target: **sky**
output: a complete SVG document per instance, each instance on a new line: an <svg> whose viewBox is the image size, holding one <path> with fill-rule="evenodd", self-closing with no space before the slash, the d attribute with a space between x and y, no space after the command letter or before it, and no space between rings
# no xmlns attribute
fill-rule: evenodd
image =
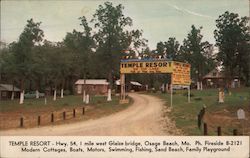
<svg viewBox="0 0 250 158"><path fill-rule="evenodd" d="M169 37L175 37L181 44L191 29L191 25L195 25L198 29L201 25L202 29L203 39L214 44L215 42L213 31L216 29L215 20L226 11L237 13L241 16L249 16L249 0L115 0L111 1L114 5L121 4L125 7L124 12L125 16L130 16L133 20L133 24L132 28L143 30L143 37L149 41L148 44L151 49L155 49L157 43L161 41L167 41ZM101 5L106 1L100 0L45 0L41 1L37 0L1 0L1 19L0 38L2 42L10 43L17 40L26 25L28 19L32 18L36 22L42 22L41 27L45 35L45 39L55 42L62 41L67 32L72 32L73 28L79 31L83 30L80 25L79 17L84 16L90 21L92 17L99 5Z"/></svg>

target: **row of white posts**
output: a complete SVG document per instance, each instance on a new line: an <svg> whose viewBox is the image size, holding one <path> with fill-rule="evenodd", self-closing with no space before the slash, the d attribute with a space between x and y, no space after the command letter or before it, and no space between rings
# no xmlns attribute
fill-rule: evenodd
<svg viewBox="0 0 250 158"><path fill-rule="evenodd" d="M86 94L86 92L87 91L83 90L83 95L82 99L83 103L88 104L89 104L90 98L89 94ZM112 101L111 94L111 89L108 89L108 92L107 101Z"/></svg>
<svg viewBox="0 0 250 158"><path fill-rule="evenodd" d="M90 100L89 94L88 93L87 95L85 90L83 91L83 95L82 99L83 103L89 104L89 100ZM20 95L20 104L23 104L24 100L24 91L20 93L21 97ZM112 101L111 94L111 89L108 89L108 92L107 101ZM53 100L55 101L56 99L56 94L57 96L56 91L57 90L54 90ZM37 89L36 93L36 97L38 100L39 96L39 92ZM46 106L47 103L47 98L45 96L44 102ZM63 98L63 88L61 91L61 98ZM11 98L13 101L14 97L14 93L13 92Z"/></svg>

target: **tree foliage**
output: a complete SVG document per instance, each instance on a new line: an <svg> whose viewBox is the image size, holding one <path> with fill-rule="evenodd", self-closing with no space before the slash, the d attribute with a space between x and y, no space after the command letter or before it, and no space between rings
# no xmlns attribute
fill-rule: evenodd
<svg viewBox="0 0 250 158"><path fill-rule="evenodd" d="M247 17L239 17L239 15L235 13L231 13L227 11L224 14L220 15L218 19L216 21L216 25L217 29L214 32L215 37L216 41L216 44L219 48L219 52L217 56L218 61L220 61L222 65L223 65L227 76L231 79L236 76L240 77L247 82L250 82L249 79L250 63L249 65L250 57L249 53L250 51L250 33L249 33L247 25L248 21Z"/></svg>
<svg viewBox="0 0 250 158"><path fill-rule="evenodd" d="M192 78L201 81L203 75L207 74L210 71L215 67L215 64L213 58L211 47L212 45L207 42L208 41L203 42L202 40L203 36L201 32L202 27L198 28L196 28L193 24L191 27L191 31L188 33L187 38L184 39L183 44L180 51L181 51L182 60L190 63L192 67L191 68L191 74Z"/></svg>

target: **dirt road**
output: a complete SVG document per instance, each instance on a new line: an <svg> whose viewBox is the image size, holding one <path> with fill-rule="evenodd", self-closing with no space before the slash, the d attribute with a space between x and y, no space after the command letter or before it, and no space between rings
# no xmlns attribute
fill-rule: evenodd
<svg viewBox="0 0 250 158"><path fill-rule="evenodd" d="M108 136L132 136L138 135L142 136L151 135L176 135L176 129L173 123L169 119L163 118L164 104L161 100L155 97L146 95L133 93L129 95L134 99L134 103L127 109L117 113L104 117L95 120L91 120L69 124L60 125L52 126L40 127L28 129L19 129L3 131L0 131L0 135L30 135L35 136L48 135L46 136L57 135L64 136L69 135L92 136L101 136L99 135Z"/></svg>

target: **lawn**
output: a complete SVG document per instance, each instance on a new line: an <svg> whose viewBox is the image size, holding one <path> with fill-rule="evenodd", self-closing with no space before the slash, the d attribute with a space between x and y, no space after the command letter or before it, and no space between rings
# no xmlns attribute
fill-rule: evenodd
<svg viewBox="0 0 250 158"><path fill-rule="evenodd" d="M175 94L173 96L173 106L172 111L168 114L174 122L175 121L177 128L181 129L186 135L202 135L202 130L198 129L197 124L197 116L202 107L206 105L206 114L204 120L208 125L209 135L216 135L216 130L218 126L221 126L223 135L232 135L232 131L235 127L242 133L242 127L237 118L237 110L240 108L244 109L249 120L250 100L250 88L242 88L240 89L231 89L231 95L226 93L225 98L225 103L221 104L218 103L218 90L216 89L203 90L203 91L192 90L191 93L193 96L191 97L191 101L189 104L187 101L186 91L180 90L175 90ZM170 106L170 95L166 93L161 93L152 93L151 94L159 97L166 101L166 106ZM247 123L245 121L245 126Z"/></svg>
<svg viewBox="0 0 250 158"><path fill-rule="evenodd" d="M105 96L90 96L90 103L87 105L82 102L82 96L76 96L70 95L63 98L59 98L55 101L52 100L52 97L49 97L47 101L47 105L44 104L44 98L36 99L25 99L24 104L20 105L17 99L12 101L10 100L0 101L0 123L0 129L13 128L19 126L19 122L20 117L24 117L26 122L34 122L29 125L25 127L33 127L36 122L38 116L42 116L42 120L48 119L53 111L53 113L60 118L54 124L68 123L76 121L88 120L89 119L94 119L108 115L117 112L126 108L133 102L131 98L129 104L119 104L119 96L112 96L112 101L108 102L106 101L107 97ZM67 115L69 119L62 121L61 115L63 111L66 111ZM78 113L76 118L72 118L72 109L78 109ZM86 111L84 115L81 116L81 111L82 107L85 107ZM49 125L48 121L43 125Z"/></svg>
<svg viewBox="0 0 250 158"><path fill-rule="evenodd" d="M82 101L82 96L76 95L71 95L67 96L64 96L64 98L60 98L58 97L56 101L52 101L53 97L48 97L46 106L44 103L44 98L34 99L26 99L24 100L24 104L19 104L19 99L16 99L12 101L10 100L6 100L0 101L0 112L5 112L26 111L24 112L31 111L40 111L48 109L52 110L57 110L63 108L68 108L68 107L72 108L80 106L83 106L84 104ZM105 96L95 95L97 96L90 96L90 105L98 105L100 104L111 105L119 104L118 97L113 97L111 102L106 102L107 97Z"/></svg>

